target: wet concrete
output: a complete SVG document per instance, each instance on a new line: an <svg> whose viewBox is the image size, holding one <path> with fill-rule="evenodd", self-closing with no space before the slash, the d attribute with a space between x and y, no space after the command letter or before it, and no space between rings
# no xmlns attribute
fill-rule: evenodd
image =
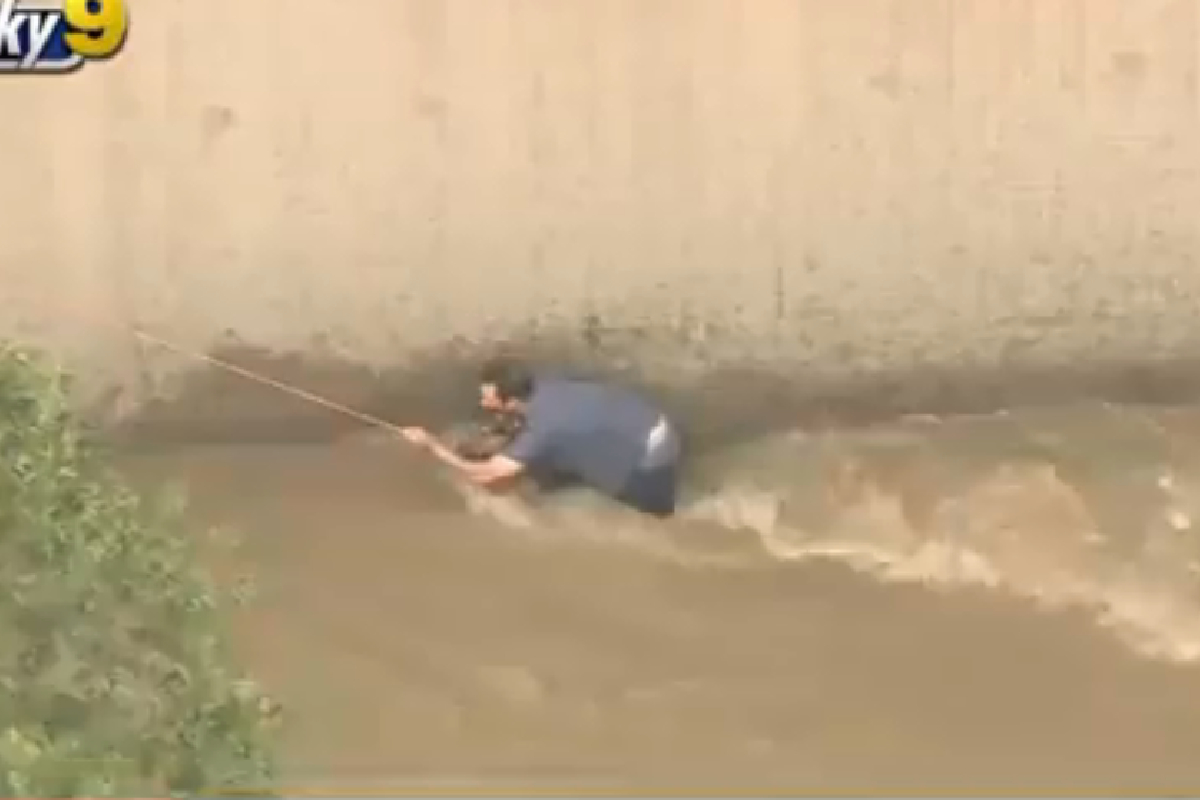
<svg viewBox="0 0 1200 800"><path fill-rule="evenodd" d="M857 375L796 362L741 360L725 363L680 351L674 360L645 363L627 337L613 348L588 347L558 335L479 344L461 343L433 348L401 366L380 370L350 361L303 354L278 354L247 347L218 349L210 355L226 363L397 425L420 419L433 428L459 420L474 411L475 378L482 363L497 354L513 355L541 368L568 374L619 380L651 392L679 421L699 447L719 447L800 425L807 427L860 426L911 414L958 414L1067 403L1082 398L1119 403L1166 405L1185 403L1200 396L1200 357L1161 359L1103 359L1036 367L1022 364L908 368ZM218 367L195 365L167 391L122 419L108 434L129 445L201 442L327 442L364 428L362 421Z"/></svg>

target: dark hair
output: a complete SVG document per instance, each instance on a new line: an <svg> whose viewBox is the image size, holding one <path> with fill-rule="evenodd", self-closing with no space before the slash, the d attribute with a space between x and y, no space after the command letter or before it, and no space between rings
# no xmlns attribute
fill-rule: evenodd
<svg viewBox="0 0 1200 800"><path fill-rule="evenodd" d="M535 377L528 367L516 360L507 358L497 358L485 363L480 372L480 380L482 384L494 386L500 399L505 402L512 400L527 401L532 395L535 384Z"/></svg>

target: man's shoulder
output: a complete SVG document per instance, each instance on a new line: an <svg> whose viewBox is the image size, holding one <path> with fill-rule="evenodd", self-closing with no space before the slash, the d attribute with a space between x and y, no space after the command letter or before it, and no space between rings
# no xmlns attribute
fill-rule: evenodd
<svg viewBox="0 0 1200 800"><path fill-rule="evenodd" d="M553 413L571 409L585 402L587 398L593 391L588 383L575 379L558 376L538 376L531 405L534 413Z"/></svg>
<svg viewBox="0 0 1200 800"><path fill-rule="evenodd" d="M590 420L597 415L614 415L634 418L662 416L662 411L640 392L619 383L597 379L566 377L554 377L539 381L535 396L535 414L542 413L552 416L571 417L579 413Z"/></svg>
<svg viewBox="0 0 1200 800"><path fill-rule="evenodd" d="M567 388L578 381L567 376L555 373L540 372L535 375L535 392L538 393L549 391L553 392Z"/></svg>

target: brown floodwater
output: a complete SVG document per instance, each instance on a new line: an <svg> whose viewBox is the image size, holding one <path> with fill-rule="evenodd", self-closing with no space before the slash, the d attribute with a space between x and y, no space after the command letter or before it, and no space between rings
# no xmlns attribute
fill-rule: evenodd
<svg viewBox="0 0 1200 800"><path fill-rule="evenodd" d="M308 790L440 785L844 791L1197 791L1200 785L1200 558L1200 408L1150 409L1092 403L1041 410L946 418L912 418L854 429L776 432L703 453L693 466L684 512L666 524L639 518L578 490L544 498L488 496L465 488L415 453L380 437L348 436L334 443L185 445L127 454L123 466L140 480L174 479L187 485L198 519L234 527L246 536L242 557L256 572L259 596L239 621L239 636L252 667L288 707L287 783Z"/></svg>

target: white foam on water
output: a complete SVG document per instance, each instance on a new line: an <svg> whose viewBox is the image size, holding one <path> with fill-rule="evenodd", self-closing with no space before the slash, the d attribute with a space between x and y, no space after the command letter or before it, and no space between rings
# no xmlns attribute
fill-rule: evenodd
<svg viewBox="0 0 1200 800"><path fill-rule="evenodd" d="M680 566L692 568L750 566L761 561L751 552L712 552L699 548L685 536L673 537L661 521L619 506L603 496L586 489L566 489L541 497L526 492L494 493L465 484L459 487L469 512L492 520L510 535L531 543L552 546L570 546L620 547Z"/></svg>
<svg viewBox="0 0 1200 800"><path fill-rule="evenodd" d="M1200 661L1200 607L1195 590L1197 570L1188 570L1191 581L1163 580L1164 574L1143 560L1122 564L1100 559L1072 558L1070 554L1020 543L1006 552L1004 542L976 544L981 537L921 537L909 529L898 501L881 496L861 507L847 508L845 517L829 530L804 530L787 522L782 497L753 487L730 484L694 504L687 512L692 518L713 521L732 529L753 532L771 558L798 563L814 559L833 559L881 580L921 584L932 588L985 587L1025 597L1046 608L1084 608L1092 611L1099 622L1144 656L1180 662ZM1014 531L993 530L1015 540Z"/></svg>

